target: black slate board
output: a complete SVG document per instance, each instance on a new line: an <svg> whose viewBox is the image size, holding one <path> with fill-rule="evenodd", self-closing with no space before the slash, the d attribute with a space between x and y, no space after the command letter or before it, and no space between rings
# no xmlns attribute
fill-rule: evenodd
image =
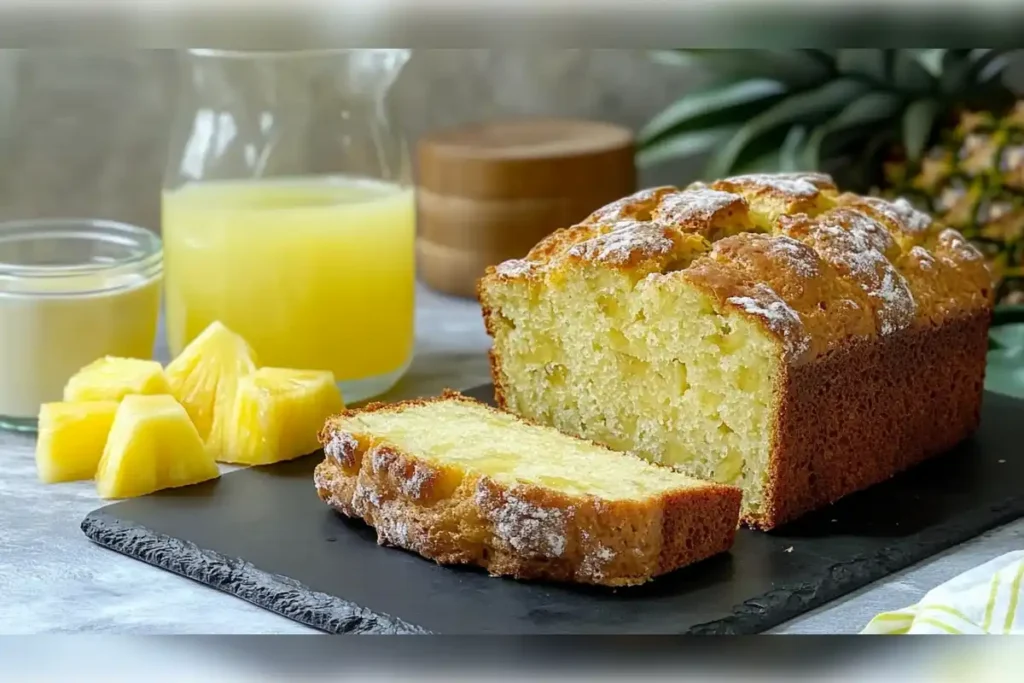
<svg viewBox="0 0 1024 683"><path fill-rule="evenodd" d="M611 590L495 579L476 569L444 568L408 552L376 546L374 530L334 513L317 499L310 473L323 456L318 453L289 463L231 473L214 482L113 504L90 513L81 525L88 538L101 545L216 588L326 632L423 632L467 634L617 633L757 633L985 531L1024 515L1024 402L987 393L980 432L952 452L770 534L741 530L731 552L635 588ZM467 392L490 401L491 386Z"/></svg>

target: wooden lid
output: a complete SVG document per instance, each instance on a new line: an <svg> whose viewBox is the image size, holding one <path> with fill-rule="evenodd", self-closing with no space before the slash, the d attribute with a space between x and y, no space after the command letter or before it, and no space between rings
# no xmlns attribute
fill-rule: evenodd
<svg viewBox="0 0 1024 683"><path fill-rule="evenodd" d="M603 187L614 188L635 184L633 132L625 128L607 123L577 120L527 119L476 124L441 131L423 138L418 144L418 185L441 195L486 199L517 199L602 194Z"/></svg>

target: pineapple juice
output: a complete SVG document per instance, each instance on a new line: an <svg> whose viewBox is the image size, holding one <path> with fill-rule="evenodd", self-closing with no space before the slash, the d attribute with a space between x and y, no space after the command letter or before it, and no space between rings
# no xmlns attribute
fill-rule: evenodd
<svg viewBox="0 0 1024 683"><path fill-rule="evenodd" d="M163 226L168 342L174 356L211 323L219 320L251 343L262 366L332 371L350 402L384 392L402 375L411 357L414 334L414 253L415 209L412 189L375 181L338 177L305 178L194 183L163 193Z"/></svg>

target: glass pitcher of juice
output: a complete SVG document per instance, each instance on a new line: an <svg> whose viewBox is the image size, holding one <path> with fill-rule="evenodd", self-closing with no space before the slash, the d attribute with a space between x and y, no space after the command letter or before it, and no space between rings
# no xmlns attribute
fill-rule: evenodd
<svg viewBox="0 0 1024 683"><path fill-rule="evenodd" d="M181 99L173 133L162 201L167 329L170 352L177 354L211 322L219 320L251 342L263 366L332 370L349 403L380 394L392 387L410 364L414 334L414 197L407 142L388 118L385 98L408 58L408 50L348 50L249 52L193 49L183 54Z"/></svg>

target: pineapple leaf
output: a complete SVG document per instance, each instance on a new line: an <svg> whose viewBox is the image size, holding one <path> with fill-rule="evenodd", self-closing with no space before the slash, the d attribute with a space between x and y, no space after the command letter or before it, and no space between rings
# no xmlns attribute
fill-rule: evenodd
<svg viewBox="0 0 1024 683"><path fill-rule="evenodd" d="M805 149L804 163L811 169L819 168L822 145L827 137L837 132L891 119L900 109L902 98L895 94L884 92L872 92L852 102L844 108L832 119L816 128L810 137Z"/></svg>
<svg viewBox="0 0 1024 683"><path fill-rule="evenodd" d="M663 138L642 148L637 155L637 165L643 167L650 167L672 159L692 156L706 152L712 148L723 143L735 134L739 126L723 126L715 128L693 130L669 137Z"/></svg>
<svg viewBox="0 0 1024 683"><path fill-rule="evenodd" d="M934 126L942 109L940 104L936 99L926 98L917 100L910 104L904 112L902 124L902 140L908 159L914 162L919 160L932 136Z"/></svg>
<svg viewBox="0 0 1024 683"><path fill-rule="evenodd" d="M780 162L780 150L783 146L790 130L784 127L779 127L761 136L745 147L734 165L734 172L739 173L772 172L778 170ZM706 178L713 179L723 176L707 174Z"/></svg>
<svg viewBox="0 0 1024 683"><path fill-rule="evenodd" d="M937 85L937 81L932 75L918 60L915 53L905 50L897 50L894 56L892 67L892 80L897 89L910 92L925 93L935 89Z"/></svg>
<svg viewBox="0 0 1024 683"><path fill-rule="evenodd" d="M785 86L777 81L758 79L713 86L690 94L678 100L652 119L638 134L639 145L645 146L669 136L697 129L743 122L755 113L775 102L786 90Z"/></svg>
<svg viewBox="0 0 1024 683"><path fill-rule="evenodd" d="M986 83L1001 75L1010 62L1010 54L1016 50L983 49L973 51L970 60L970 66L965 76L967 80L973 83Z"/></svg>
<svg viewBox="0 0 1024 683"><path fill-rule="evenodd" d="M885 51L880 49L840 49L837 54L836 63L840 72L844 74L854 74L864 76L876 82L884 82L887 74L887 63Z"/></svg>
<svg viewBox="0 0 1024 683"><path fill-rule="evenodd" d="M834 76L835 72L830 63L823 57L824 53L802 50L736 49L676 49L680 56L680 63L702 68L721 77L732 81L752 78L778 80L791 86L803 88L815 83L820 83Z"/></svg>
<svg viewBox="0 0 1024 683"><path fill-rule="evenodd" d="M807 170L813 170L803 168L803 156L802 152L803 146L807 138L807 128L804 126L795 126L789 130L779 150L779 156L778 169L784 172L793 172Z"/></svg>
<svg viewBox="0 0 1024 683"><path fill-rule="evenodd" d="M921 66L934 78L939 78L943 72L943 66L944 58L947 52L947 49L925 49L923 50L914 50L913 55Z"/></svg>
<svg viewBox="0 0 1024 683"><path fill-rule="evenodd" d="M971 84L972 55L979 50L952 50L945 50L942 62L942 72L939 78L941 91L947 95L954 96L969 89ZM979 52L987 52L985 49Z"/></svg>
<svg viewBox="0 0 1024 683"><path fill-rule="evenodd" d="M860 82L848 79L838 79L813 90L794 94L747 121L731 139L714 153L710 162L709 171L716 177L728 175L736 166L745 148L758 138L775 129L802 123L809 123L829 116L863 93L867 86Z"/></svg>

